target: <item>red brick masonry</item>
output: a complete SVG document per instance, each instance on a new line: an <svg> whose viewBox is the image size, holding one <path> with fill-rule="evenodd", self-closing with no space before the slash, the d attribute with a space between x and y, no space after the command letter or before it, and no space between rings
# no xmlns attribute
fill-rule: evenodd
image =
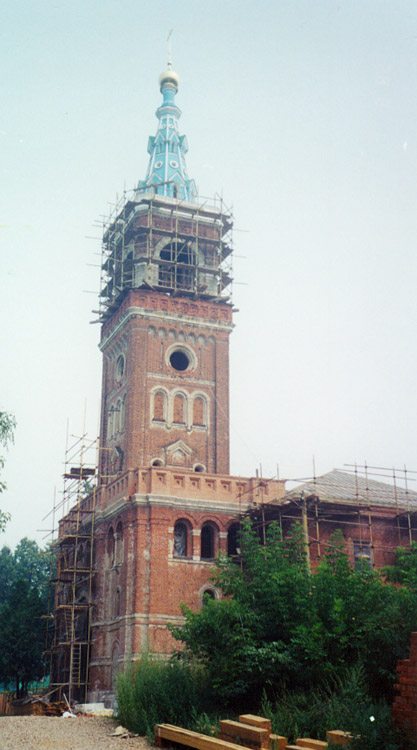
<svg viewBox="0 0 417 750"><path fill-rule="evenodd" d="M417 739L417 632L411 633L410 658L399 661L397 667L397 681L395 688L397 694L394 700L393 707L393 716L396 723L405 729L411 738Z"/></svg>

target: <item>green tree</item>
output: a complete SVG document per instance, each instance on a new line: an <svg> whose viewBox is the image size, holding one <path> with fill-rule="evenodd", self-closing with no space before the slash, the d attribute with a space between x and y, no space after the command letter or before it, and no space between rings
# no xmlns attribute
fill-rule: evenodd
<svg viewBox="0 0 417 750"><path fill-rule="evenodd" d="M30 587L35 589L41 597L42 600L46 605L48 592L50 573L51 556L49 548L42 550L34 540L30 540L26 537L20 541L16 547L13 555L14 561L14 576L15 580L23 579L29 583Z"/></svg>
<svg viewBox="0 0 417 750"><path fill-rule="evenodd" d="M0 445L7 448L8 445L13 442L14 436L14 430L16 426L16 422L14 417L6 412L0 412ZM10 514L0 510L0 532L4 530L7 522L10 518ZM5 482L0 479L0 494L7 488ZM4 467L5 461L4 457L0 455L0 471Z"/></svg>
<svg viewBox="0 0 417 750"><path fill-rule="evenodd" d="M396 558L393 566L386 566L383 571L389 581L395 583L399 583L414 591L417 591L417 543L413 541L409 549L398 547L396 551Z"/></svg>
<svg viewBox="0 0 417 750"><path fill-rule="evenodd" d="M227 598L220 601L209 600L201 611L195 613L183 606L184 626L171 628L173 635L185 645L185 656L196 658L204 664L220 698L228 702L250 695L252 704L258 703L263 689L271 696L282 694L288 687L306 689L343 678L349 668L355 665L362 666L369 687L374 695L388 697L392 688L397 660L408 654L410 632L417 627L417 594L409 589L385 584L377 574L364 567L357 571L351 569L343 549L343 537L339 534L334 535L328 553L312 575L307 568L301 530L296 527L288 538L282 540L278 526L271 524L265 545L260 545L248 521L243 524L240 538L241 566L226 558L219 558L212 580Z"/></svg>
<svg viewBox="0 0 417 750"><path fill-rule="evenodd" d="M41 549L36 542L25 537L17 545L13 552L6 546L0 549L0 601L5 601L10 594L13 584L20 580L24 580L39 593L45 606L47 602L50 573L51 556L49 548Z"/></svg>
<svg viewBox="0 0 417 750"><path fill-rule="evenodd" d="M0 550L0 602L5 602L9 596L15 579L14 556L9 547L3 546Z"/></svg>
<svg viewBox="0 0 417 750"><path fill-rule="evenodd" d="M41 550L35 541L23 538L18 544L13 552L5 545L0 552L0 681L8 682L13 681L19 696L25 693L28 682L39 678L42 673L42 653L45 646L45 621L43 617L48 611L49 570L50 558L49 550Z"/></svg>
<svg viewBox="0 0 417 750"><path fill-rule="evenodd" d="M41 598L36 588L31 588L28 582L21 579L13 583L8 601L0 606L0 679L5 682L13 681L17 697L25 696L29 682L41 678L43 670L42 652L44 645L44 627L42 616L44 611Z"/></svg>

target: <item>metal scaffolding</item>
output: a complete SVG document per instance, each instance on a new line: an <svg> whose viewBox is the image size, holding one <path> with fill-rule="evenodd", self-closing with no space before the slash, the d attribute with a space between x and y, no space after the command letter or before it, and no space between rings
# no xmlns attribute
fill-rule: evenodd
<svg viewBox="0 0 417 750"><path fill-rule="evenodd" d="M223 296L223 292L232 282L232 234L233 220L232 213L225 205L223 199L217 197L212 201L203 199L198 203L162 196L149 189L145 192L137 190L125 192L113 207L110 216L103 220L102 263L99 316L102 321L106 320L121 302L122 296L130 289L152 289L172 295L178 295L223 302L229 300L230 296Z"/></svg>
<svg viewBox="0 0 417 750"><path fill-rule="evenodd" d="M271 499L265 503L263 498L248 512L261 541L265 544L265 531L272 520L279 521L282 533L286 534L294 523L302 523L308 563L311 552L316 562L321 558L324 552L333 546L328 530L341 527L356 537L352 551L354 564L365 563L371 567L375 564L374 555L393 555L397 546L409 548L417 541L417 493L409 489L409 483L416 480L417 472L405 468L370 466L366 462L362 465L346 464L344 470L334 470L320 477L315 476L296 478L286 478L287 482L301 483L299 487L289 490L281 500ZM392 532L389 537L376 540L374 526L380 523L384 524L385 529ZM378 477L378 482L372 477Z"/></svg>
<svg viewBox="0 0 417 750"><path fill-rule="evenodd" d="M92 612L94 592L94 528L97 478L96 459L98 444L97 439L90 441L85 434L68 447L68 438L65 459L64 484L61 501L53 508L53 523L60 514L57 532L53 528L51 549L54 560L51 582L54 592L54 610L48 630L49 640L47 651L50 661L50 692L55 700L60 700L65 696L69 702L76 701L85 702L87 698L91 635Z"/></svg>

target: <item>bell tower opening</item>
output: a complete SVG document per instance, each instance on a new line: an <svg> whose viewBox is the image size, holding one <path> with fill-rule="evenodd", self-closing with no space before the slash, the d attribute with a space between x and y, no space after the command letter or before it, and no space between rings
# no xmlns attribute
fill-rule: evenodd
<svg viewBox="0 0 417 750"><path fill-rule="evenodd" d="M195 254L189 243L184 243L175 239L160 251L158 278L159 286L171 291L191 291L194 289L196 276L195 271L196 266L195 259Z"/></svg>

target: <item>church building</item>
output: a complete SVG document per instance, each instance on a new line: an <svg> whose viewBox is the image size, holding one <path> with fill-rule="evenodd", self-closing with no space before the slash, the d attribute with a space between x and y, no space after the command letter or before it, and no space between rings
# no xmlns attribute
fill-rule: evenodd
<svg viewBox="0 0 417 750"><path fill-rule="evenodd" d="M233 308L230 296L233 217L221 201L200 199L186 166L187 141L179 128L180 110L175 102L180 80L170 64L159 80L162 101L156 112L159 126L148 142L149 164L145 179L118 204L104 229L100 317L103 366L98 466L70 465L64 477L76 493L60 523L56 549L55 608L50 648L51 688L55 699L65 694L70 700L114 702L117 672L144 654L170 655L176 644L167 628L168 623L182 624L181 601L195 610L204 606L204 597L221 597L209 579L217 552L238 555L238 532L241 515L250 512L255 528L276 519L285 534L297 520L304 529L309 561L313 569L330 544L332 531L341 528L351 564L368 564L377 567L392 563L397 545L410 546L417 537L417 493L335 471L286 493L284 481L231 476L229 462L229 338L233 328Z"/></svg>
<svg viewBox="0 0 417 750"><path fill-rule="evenodd" d="M101 292L101 348L103 363L99 463L95 491L80 501L60 523L56 609L56 631L52 655L52 683L79 699L112 699L117 671L144 653L170 654L176 644L165 626L182 622L181 601L194 609L203 606L204 596L220 597L209 579L217 552L236 553L238 517L264 497L277 500L283 495L284 483L229 475L229 337L233 328L233 309L229 294L232 217L221 201L200 200L186 166L187 140L178 127L181 113L175 101L180 79L169 64L159 80L162 101L156 112L158 129L148 142L149 164L145 180L141 180L132 195L120 203L103 232L103 282ZM86 478L86 469L73 469L77 479Z"/></svg>

